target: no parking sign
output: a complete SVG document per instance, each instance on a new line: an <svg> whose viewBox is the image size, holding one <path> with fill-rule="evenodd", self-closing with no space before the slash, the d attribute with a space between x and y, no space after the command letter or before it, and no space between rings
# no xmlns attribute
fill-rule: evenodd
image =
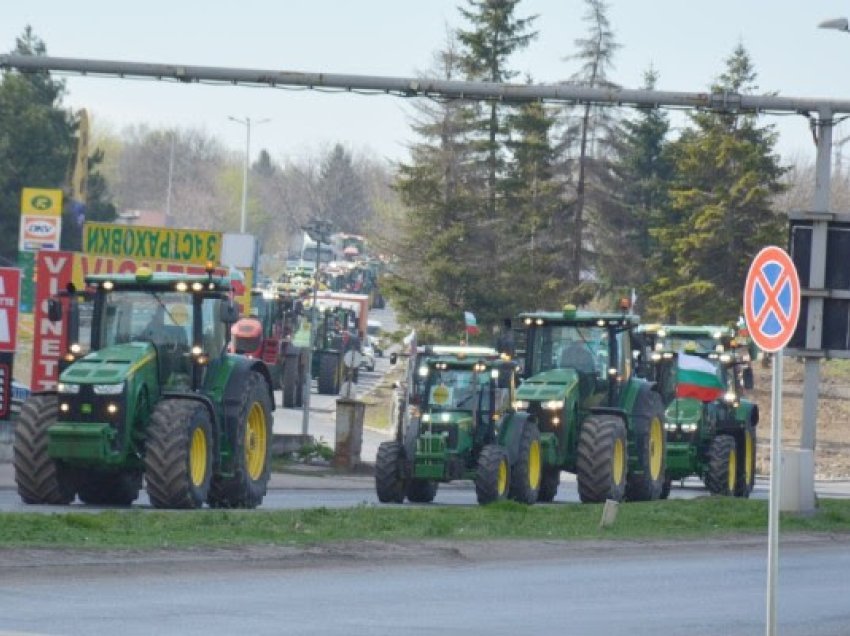
<svg viewBox="0 0 850 636"><path fill-rule="evenodd" d="M785 347L790 340L796 328L800 311L800 284L795 266L788 254L779 247L770 246L761 250L754 259L750 267L746 281L744 295L744 315L749 333L758 347L767 352L775 352Z"/></svg>

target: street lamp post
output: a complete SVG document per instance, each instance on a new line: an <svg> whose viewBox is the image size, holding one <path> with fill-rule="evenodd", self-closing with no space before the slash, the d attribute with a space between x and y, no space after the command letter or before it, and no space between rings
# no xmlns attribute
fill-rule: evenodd
<svg viewBox="0 0 850 636"><path fill-rule="evenodd" d="M243 235L246 231L246 216L250 155L250 151L251 129L252 121L250 117L240 118L229 116L228 118L233 121L245 125L246 129L246 147L243 170L243 183L241 207L240 230ZM261 119L252 123L258 125L271 121L268 119Z"/></svg>

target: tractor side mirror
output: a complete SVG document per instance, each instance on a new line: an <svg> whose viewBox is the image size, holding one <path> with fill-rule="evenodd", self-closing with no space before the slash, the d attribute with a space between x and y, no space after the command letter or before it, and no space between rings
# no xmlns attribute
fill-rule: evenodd
<svg viewBox="0 0 850 636"><path fill-rule="evenodd" d="M391 365L395 365L397 362L397 357L398 359L397 353L394 352L390 354L389 361Z"/></svg>
<svg viewBox="0 0 850 636"><path fill-rule="evenodd" d="M743 387L747 390L752 390L754 387L754 377L752 368L748 367L743 369L742 373L742 377Z"/></svg>
<svg viewBox="0 0 850 636"><path fill-rule="evenodd" d="M57 322L61 321L62 317L62 306L60 300L53 298L48 299L47 314L49 320L53 322Z"/></svg>
<svg viewBox="0 0 850 636"><path fill-rule="evenodd" d="M234 324L239 318L239 313L238 306L231 300L223 300L220 305L219 316L220 320L226 324Z"/></svg>

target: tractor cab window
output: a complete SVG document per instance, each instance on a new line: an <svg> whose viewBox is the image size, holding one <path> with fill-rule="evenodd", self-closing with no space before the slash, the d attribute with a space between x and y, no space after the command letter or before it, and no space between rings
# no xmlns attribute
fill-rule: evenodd
<svg viewBox="0 0 850 636"><path fill-rule="evenodd" d="M226 340L226 331L227 325L219 319L220 315L220 305L222 301L217 298L205 298L202 302L201 308L202 314L202 341L201 345L204 351L211 359L215 359L219 357L224 349Z"/></svg>
<svg viewBox="0 0 850 636"><path fill-rule="evenodd" d="M442 370L432 369L426 389L427 393L428 405L432 410L472 410L479 393L487 384L486 374L479 374L467 369L446 369Z"/></svg>
<svg viewBox="0 0 850 636"><path fill-rule="evenodd" d="M570 368L589 375L603 375L605 367L601 364L607 359L607 332L599 327L589 326L543 326L535 329L533 341L529 343L533 350L533 367L530 371L531 375L550 370Z"/></svg>

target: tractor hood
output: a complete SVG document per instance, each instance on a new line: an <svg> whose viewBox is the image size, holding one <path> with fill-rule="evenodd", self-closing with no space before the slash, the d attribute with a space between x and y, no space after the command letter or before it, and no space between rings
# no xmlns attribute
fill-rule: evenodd
<svg viewBox="0 0 850 636"><path fill-rule="evenodd" d="M702 418L704 403L694 398L675 398L665 410L665 419L667 423L686 424L699 424Z"/></svg>
<svg viewBox="0 0 850 636"><path fill-rule="evenodd" d="M517 388L515 399L525 401L540 401L561 399L578 384L578 372L573 369L552 369L538 374L526 380Z"/></svg>
<svg viewBox="0 0 850 636"><path fill-rule="evenodd" d="M151 343L143 342L136 342L111 346L89 354L76 361L61 374L60 381L64 383L81 384L116 384L124 381L148 361L155 359L155 349Z"/></svg>

